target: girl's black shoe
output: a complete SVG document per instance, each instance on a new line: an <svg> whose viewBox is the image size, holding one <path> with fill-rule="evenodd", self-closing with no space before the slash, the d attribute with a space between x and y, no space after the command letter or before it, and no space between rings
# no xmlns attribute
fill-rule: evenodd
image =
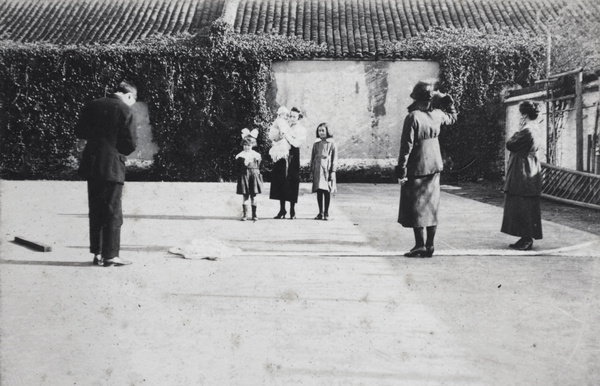
<svg viewBox="0 0 600 386"><path fill-rule="evenodd" d="M281 211L273 218L276 219L281 219L285 218L285 217L287 213L286 211Z"/></svg>
<svg viewBox="0 0 600 386"><path fill-rule="evenodd" d="M313 219L317 220L321 220L323 219L323 215L324 214L320 213Z"/></svg>

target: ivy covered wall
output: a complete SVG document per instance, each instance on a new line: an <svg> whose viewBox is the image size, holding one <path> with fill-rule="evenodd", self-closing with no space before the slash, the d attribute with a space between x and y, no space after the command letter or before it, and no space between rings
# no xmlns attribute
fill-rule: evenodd
<svg viewBox="0 0 600 386"><path fill-rule="evenodd" d="M139 99L148 104L154 139L159 149L149 170L130 170L129 179L184 181L233 180L233 157L239 150L239 133L243 127L261 128L260 150L267 159L266 130L273 115L266 102L273 61L309 59L325 55L324 47L299 39L268 35L236 35L225 23L216 22L208 45L193 37L147 41L131 46L64 47L0 43L0 177L5 178L48 179L75 179L78 155L72 128L85 101L105 95L107 88L124 78L138 85ZM440 67L440 88L455 96L460 114L458 123L441 138L447 162L446 169L451 178L498 178L502 171L504 112L501 101L503 88L517 84L524 86L541 77L544 63L543 42L509 35L485 35L473 31L435 30L421 37L387 44L378 55L387 59L422 59L437 61ZM392 175L379 170L347 171L346 178L363 181L386 180Z"/></svg>

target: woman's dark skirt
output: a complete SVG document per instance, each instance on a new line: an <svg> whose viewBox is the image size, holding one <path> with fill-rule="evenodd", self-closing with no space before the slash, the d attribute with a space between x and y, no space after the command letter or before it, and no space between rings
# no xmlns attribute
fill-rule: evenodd
<svg viewBox="0 0 600 386"><path fill-rule="evenodd" d="M297 203L298 199L300 178L299 179L300 163L299 148L291 146L287 161L286 159L281 159L274 164L271 176L271 185L269 198L276 200L284 200L293 203Z"/></svg>
<svg viewBox="0 0 600 386"><path fill-rule="evenodd" d="M521 196L506 194L505 196L504 211L501 232L514 236L526 238L539 239L543 239L542 230L541 217L540 196Z"/></svg>
<svg viewBox="0 0 600 386"><path fill-rule="evenodd" d="M403 227L411 227L409 228L434 226L438 224L438 213L440 198L440 174L436 173L431 175L419 177L409 177L407 181L401 188L398 221Z"/></svg>

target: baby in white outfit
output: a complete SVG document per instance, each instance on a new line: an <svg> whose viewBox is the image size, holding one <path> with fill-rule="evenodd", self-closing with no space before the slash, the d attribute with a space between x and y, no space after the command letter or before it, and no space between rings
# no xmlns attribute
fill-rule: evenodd
<svg viewBox="0 0 600 386"><path fill-rule="evenodd" d="M274 162L277 162L278 160L287 158L291 147L288 141L284 138L284 134L290 129L288 122L289 111L286 107L282 106L277 110L277 117L272 124L269 131L269 137L273 142L273 144L269 151L269 154Z"/></svg>

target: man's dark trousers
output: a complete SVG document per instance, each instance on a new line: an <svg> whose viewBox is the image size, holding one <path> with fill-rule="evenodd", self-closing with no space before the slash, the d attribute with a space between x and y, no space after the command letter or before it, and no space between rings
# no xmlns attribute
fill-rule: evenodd
<svg viewBox="0 0 600 386"><path fill-rule="evenodd" d="M121 200L123 187L122 183L92 179L87 182L88 188L90 251L93 254L101 254L103 259L108 259L119 256L120 240L120 233L123 222L122 207L122 202Z"/></svg>

